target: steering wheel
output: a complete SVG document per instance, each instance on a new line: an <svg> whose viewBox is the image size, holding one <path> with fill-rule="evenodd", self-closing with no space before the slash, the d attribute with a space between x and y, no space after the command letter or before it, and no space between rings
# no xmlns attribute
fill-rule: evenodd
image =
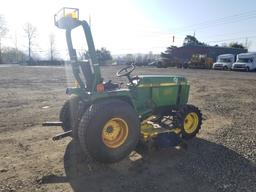
<svg viewBox="0 0 256 192"><path fill-rule="evenodd" d="M133 64L130 65L125 67L119 70L116 74L117 77L127 76L129 80L129 78L132 71L133 72L135 68L135 65Z"/></svg>

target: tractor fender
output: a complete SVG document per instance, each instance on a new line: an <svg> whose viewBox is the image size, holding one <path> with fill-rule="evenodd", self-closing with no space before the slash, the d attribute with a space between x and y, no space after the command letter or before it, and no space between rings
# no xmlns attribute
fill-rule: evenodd
<svg viewBox="0 0 256 192"><path fill-rule="evenodd" d="M127 96L112 96L110 97L99 98L93 101L92 100L92 104L100 102L106 102L110 101L108 102L115 100L120 100L125 102L132 106L136 111L136 108L131 98Z"/></svg>

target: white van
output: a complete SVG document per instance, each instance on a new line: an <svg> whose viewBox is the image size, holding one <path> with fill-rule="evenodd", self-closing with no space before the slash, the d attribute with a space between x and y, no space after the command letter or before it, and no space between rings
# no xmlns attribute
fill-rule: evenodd
<svg viewBox="0 0 256 192"><path fill-rule="evenodd" d="M237 59L235 63L233 63L232 68L232 70L242 70L251 71L256 69L256 52L252 53L242 53L237 55Z"/></svg>
<svg viewBox="0 0 256 192"><path fill-rule="evenodd" d="M217 58L217 60L213 65L213 69L221 69L226 70L231 69L232 65L235 61L235 56L232 54L221 54L223 55L219 55Z"/></svg>

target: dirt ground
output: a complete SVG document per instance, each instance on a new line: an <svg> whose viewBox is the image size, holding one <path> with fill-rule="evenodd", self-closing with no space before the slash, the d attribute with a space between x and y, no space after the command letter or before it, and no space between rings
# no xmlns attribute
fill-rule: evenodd
<svg viewBox="0 0 256 192"><path fill-rule="evenodd" d="M196 138L188 142L188 149L167 149L142 153L143 159L136 161L126 159L113 165L87 164L82 156L77 155L79 151L69 137L55 143L51 138L55 134L61 132L61 127L42 127L41 123L47 120L58 120L59 109L68 96L65 95L65 87L73 82L70 76L63 67L26 67L22 66L8 67L0 67L0 180L0 191L20 191L24 192L45 191L64 191L87 192L109 191L113 192L128 191L145 191L149 192L162 191L243 191L256 191L256 73L203 70L161 69L144 67L137 67L135 74L175 74L187 77L191 85L191 92L189 102L199 107L204 115L203 127ZM102 67L102 72L106 80L114 78L117 83L126 79L114 77L115 71L121 67Z"/></svg>

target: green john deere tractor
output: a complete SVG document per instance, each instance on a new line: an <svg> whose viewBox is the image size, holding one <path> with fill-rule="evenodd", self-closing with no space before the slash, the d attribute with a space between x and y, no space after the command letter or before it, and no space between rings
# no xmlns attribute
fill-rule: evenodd
<svg viewBox="0 0 256 192"><path fill-rule="evenodd" d="M64 131L52 138L58 140L64 137L69 136L78 141L85 154L98 161L106 163L111 163L119 161L129 155L136 147L140 143L150 143L154 142L158 147L168 147L177 144L174 140L190 139L195 137L201 127L202 121L202 115L199 109L192 105L187 104L189 95L189 83L184 77L167 75L148 75L130 76L135 69L134 65L125 66L115 74L119 77L127 77L129 82L126 89L121 89L119 85L111 82L112 81L104 82L101 75L90 28L87 22L79 20L79 10L72 8L62 8L55 16L55 24L58 28L65 29L66 33L66 38L73 74L78 84L78 87L67 88L66 93L72 96L65 103L60 112L60 122L47 122L43 124L46 126L62 126ZM89 60L78 61L76 51L73 47L71 34L71 30L80 26L83 29L88 46Z"/></svg>

